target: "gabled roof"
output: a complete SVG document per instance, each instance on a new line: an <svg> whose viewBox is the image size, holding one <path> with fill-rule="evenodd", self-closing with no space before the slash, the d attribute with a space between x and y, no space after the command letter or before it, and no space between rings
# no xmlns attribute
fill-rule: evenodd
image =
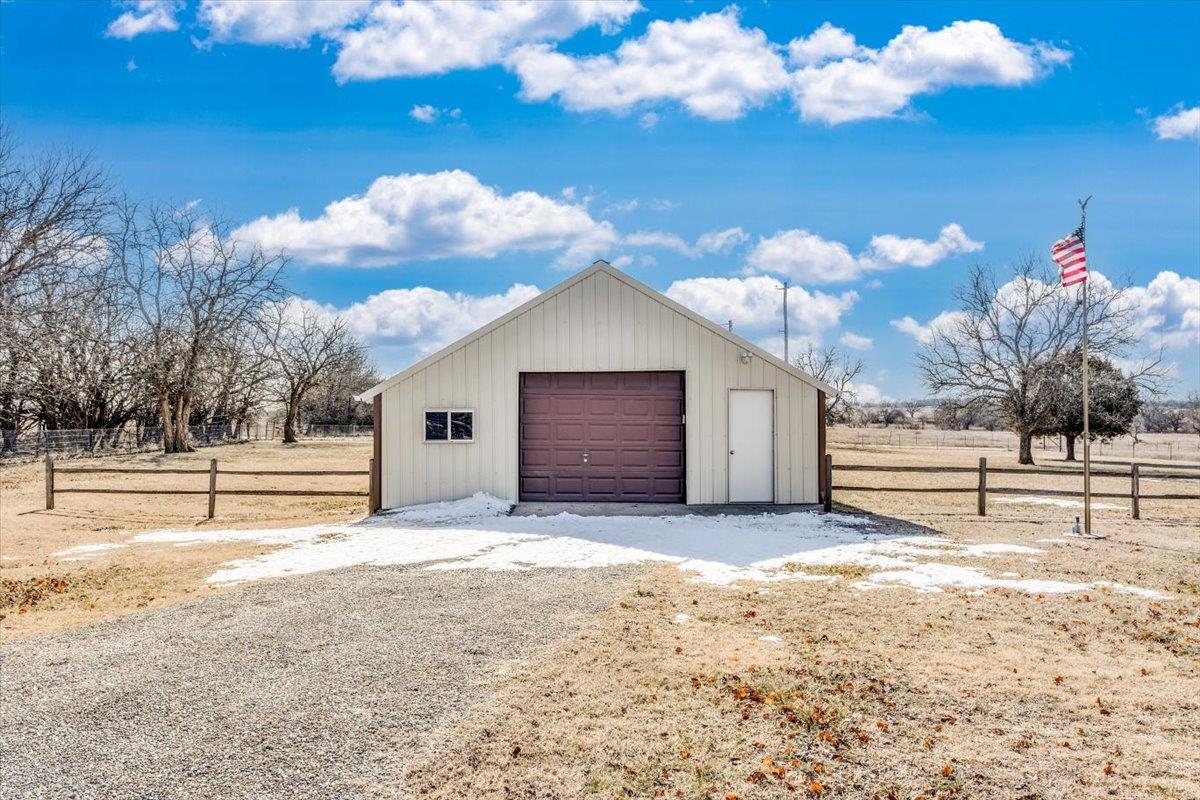
<svg viewBox="0 0 1200 800"><path fill-rule="evenodd" d="M593 275L603 273L645 295L778 368L787 372L827 394L835 392L832 387L721 326L707 319L614 267L606 261L598 260L586 269L572 276L500 317L375 385L358 396L358 400L367 401L413 374L424 369L462 347L496 329L550 298Z"/></svg>

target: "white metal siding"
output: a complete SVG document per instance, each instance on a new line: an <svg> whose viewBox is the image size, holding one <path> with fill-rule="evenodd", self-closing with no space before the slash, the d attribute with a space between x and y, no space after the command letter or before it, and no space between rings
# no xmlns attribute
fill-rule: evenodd
<svg viewBox="0 0 1200 800"><path fill-rule="evenodd" d="M685 372L687 502L696 504L728 502L728 393L730 389L771 389L775 391L775 496L778 503L817 503L817 388L757 356L742 364L739 346L606 272L596 272L451 352L382 391L382 503L384 508L465 497L479 490L515 502L518 494L518 379L522 371L586 371L681 370ZM425 444L422 412L428 408L475 408L475 442Z"/></svg>

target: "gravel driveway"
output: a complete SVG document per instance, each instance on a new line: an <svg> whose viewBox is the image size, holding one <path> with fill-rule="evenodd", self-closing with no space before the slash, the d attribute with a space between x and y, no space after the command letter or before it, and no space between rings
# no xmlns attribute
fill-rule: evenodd
<svg viewBox="0 0 1200 800"><path fill-rule="evenodd" d="M391 784L426 732L455 718L484 696L497 664L572 633L584 614L612 605L623 581L643 568L501 572L465 571L431 572L411 567L360 567L241 587L229 593L64 634L5 646L0 652L0 798L323 798L373 795L372 787Z"/></svg>

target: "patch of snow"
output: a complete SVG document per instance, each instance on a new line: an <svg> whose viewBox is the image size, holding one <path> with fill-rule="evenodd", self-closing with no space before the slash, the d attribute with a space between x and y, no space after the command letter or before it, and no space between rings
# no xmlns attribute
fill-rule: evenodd
<svg viewBox="0 0 1200 800"><path fill-rule="evenodd" d="M1037 543L1070 544L1069 540L1060 538L1041 538L1036 540Z"/></svg>
<svg viewBox="0 0 1200 800"><path fill-rule="evenodd" d="M1000 586L1025 591L1048 593L1085 590L1089 584L1020 580L1012 572L995 579L982 570L922 560L1041 553L1038 548L1006 543L969 544L938 536L893 536L880 531L872 520L849 515L799 512L785 514L645 517L641 516L588 517L565 513L549 517L511 517L508 502L481 494L463 500L423 505L380 514L355 523L258 530L168 530L139 534L130 541L172 543L178 546L241 541L281 547L266 554L225 563L207 581L222 584L317 572L358 565L422 565L428 570L480 569L506 571L546 568L593 568L652 562L675 564L691 581L723 586L742 581L837 581L836 575L807 573L804 569L855 565L874 572L853 585L859 589L905 586L924 592L951 586L977 591Z"/></svg>
<svg viewBox="0 0 1200 800"><path fill-rule="evenodd" d="M680 625L688 622L692 619L688 614L683 613L679 613L674 616L672 620L672 624Z"/></svg>
<svg viewBox="0 0 1200 800"><path fill-rule="evenodd" d="M1084 508L1084 503L1080 501L1048 497L1032 496L1012 496L1010 497L997 497L994 502L1000 503L1034 505L1052 506L1061 508L1080 509ZM1122 509L1123 506L1111 504L1093 502L1091 505L1093 509L1101 510L1106 509Z"/></svg>
<svg viewBox="0 0 1200 800"><path fill-rule="evenodd" d="M399 522L428 524L433 525L444 523L458 523L464 520L508 516L513 504L482 492L461 500L437 502L417 505L381 512L377 518L380 522L391 524Z"/></svg>
<svg viewBox="0 0 1200 800"><path fill-rule="evenodd" d="M773 635L764 635L758 637L758 640L776 645L781 644L782 641L780 637Z"/></svg>
<svg viewBox="0 0 1200 800"><path fill-rule="evenodd" d="M1016 579L1016 573L1005 573L999 578L992 578L981 569L933 563L913 565L910 569L874 573L864 580L854 584L855 589L876 588L883 586L904 586L920 592L938 592L946 588L960 588L979 593L993 588L1003 588L1033 594L1058 594L1073 593L1104 587L1117 592L1131 594L1151 599L1166 599L1170 596L1145 588L1105 581L1083 583L1037 579Z"/></svg>
<svg viewBox="0 0 1200 800"><path fill-rule="evenodd" d="M99 553L115 549L126 547L127 545L123 543L100 543L96 544L87 544L74 546L51 554L54 556L78 556ZM66 560L81 560L77 558Z"/></svg>
<svg viewBox="0 0 1200 800"><path fill-rule="evenodd" d="M902 570L877 572L853 585L857 588L886 585L909 587L919 592L938 592L948 587L958 588L981 592L991 588L1004 588L1031 593L1066 593L1082 591L1088 588L1087 584L1042 580L1016 580L1004 578L993 578L982 570L975 568L935 563L913 564Z"/></svg>
<svg viewBox="0 0 1200 800"><path fill-rule="evenodd" d="M1019 578L1021 574L1014 572L1003 572L999 577L1006 578Z"/></svg>

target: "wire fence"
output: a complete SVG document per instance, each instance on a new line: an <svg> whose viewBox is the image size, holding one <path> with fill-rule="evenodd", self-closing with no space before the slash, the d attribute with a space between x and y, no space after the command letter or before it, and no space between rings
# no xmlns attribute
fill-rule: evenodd
<svg viewBox="0 0 1200 800"><path fill-rule="evenodd" d="M1019 448L1019 439L1014 433L1002 430L951 431L934 428L923 429L833 426L829 430L829 442L843 447L884 448L924 448L939 449L962 448L992 448L1016 452ZM1109 456L1173 461L1200 461L1200 435L1179 433L1141 433L1138 437L1124 436L1108 440L1098 440L1092 443L1092 456ZM1033 446L1035 451L1065 453L1067 444L1060 436L1034 437ZM1082 439L1076 441L1076 457L1082 459Z"/></svg>
<svg viewBox="0 0 1200 800"><path fill-rule="evenodd" d="M36 460L48 455L58 458L98 457L154 451L162 448L162 428L157 426L143 427L126 426L121 428L69 429L21 431L0 430L0 461ZM239 442L282 439L284 424L277 422L233 425L227 423L189 426L192 444L198 448ZM354 424L337 425L321 424L306 424L299 427L296 435L301 438L341 438L371 436L373 427Z"/></svg>

